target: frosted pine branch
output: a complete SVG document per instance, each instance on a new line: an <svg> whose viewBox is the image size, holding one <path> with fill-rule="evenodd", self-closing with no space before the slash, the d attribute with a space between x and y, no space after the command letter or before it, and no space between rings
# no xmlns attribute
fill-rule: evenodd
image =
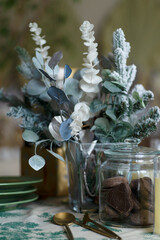
<svg viewBox="0 0 160 240"><path fill-rule="evenodd" d="M149 136L150 134L156 130L157 124L160 120L160 109L156 106L154 107L152 107L149 112L147 116L142 117L139 121L134 127L134 135L133 133L134 137L136 137L142 139Z"/></svg>
<svg viewBox="0 0 160 240"><path fill-rule="evenodd" d="M114 73L113 71L113 76L116 76L120 83L124 84L125 88L126 86L127 91L129 91L132 84L135 78L136 74L136 67L135 65L127 66L127 59L129 55L130 51L130 44L126 41L123 30L121 29L117 29L113 34L113 50L115 61L116 69ZM119 78L118 76L119 74Z"/></svg>

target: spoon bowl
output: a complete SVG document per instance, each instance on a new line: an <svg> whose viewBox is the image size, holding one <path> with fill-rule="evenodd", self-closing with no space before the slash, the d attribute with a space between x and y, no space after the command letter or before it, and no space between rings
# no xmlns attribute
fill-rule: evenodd
<svg viewBox="0 0 160 240"><path fill-rule="evenodd" d="M74 222L75 220L75 218L73 214L68 213L64 212L60 212L60 213L55 214L53 218L53 221L57 224L65 227L68 238L68 239L72 240L74 239L71 231L68 225Z"/></svg>
<svg viewBox="0 0 160 240"><path fill-rule="evenodd" d="M54 222L59 225L63 225L66 224L68 225L74 222L75 220L75 216L73 214L65 212L61 212L56 214L55 214L53 218Z"/></svg>

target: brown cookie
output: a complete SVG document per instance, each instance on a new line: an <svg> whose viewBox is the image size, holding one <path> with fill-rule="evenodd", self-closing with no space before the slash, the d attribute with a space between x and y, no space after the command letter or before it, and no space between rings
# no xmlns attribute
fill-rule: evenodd
<svg viewBox="0 0 160 240"><path fill-rule="evenodd" d="M133 193L137 196L138 194L139 189L140 191L140 179L133 179L130 184L130 187Z"/></svg>
<svg viewBox="0 0 160 240"><path fill-rule="evenodd" d="M106 218L111 219L112 218L113 219L117 219L118 218L119 220L120 217L117 211L116 211L108 205L106 203L104 206L104 210Z"/></svg>
<svg viewBox="0 0 160 240"><path fill-rule="evenodd" d="M141 202L144 198L148 200L149 201L151 201L153 196L153 186L151 178L147 177L142 177L144 178L136 179L132 180L130 184L130 187L132 191L135 195L137 199Z"/></svg>
<svg viewBox="0 0 160 240"><path fill-rule="evenodd" d="M140 210L141 206L140 202L138 200L133 192L132 191L131 195L133 203L133 210Z"/></svg>
<svg viewBox="0 0 160 240"><path fill-rule="evenodd" d="M143 226L152 225L153 223L153 212L150 211L145 209L143 209L141 210L130 214L129 219L131 223L131 224L139 226Z"/></svg>
<svg viewBox="0 0 160 240"><path fill-rule="evenodd" d="M153 212L154 208L153 205L153 201L148 200L144 198L142 198L141 203L143 209L145 209L149 210Z"/></svg>
<svg viewBox="0 0 160 240"><path fill-rule="evenodd" d="M128 184L124 183L122 183L112 188L107 189L106 193L106 203L115 210L119 212L120 215L124 216L128 216L133 207L133 202L131 196L131 190Z"/></svg>
<svg viewBox="0 0 160 240"><path fill-rule="evenodd" d="M126 183L127 185L128 181L127 178L119 176L118 177L114 177L105 179L102 184L102 187L103 189L110 188L114 187L122 183Z"/></svg>
<svg viewBox="0 0 160 240"><path fill-rule="evenodd" d="M140 178L140 194L141 198L144 198L148 200L149 201L151 201L153 196L153 186L151 178L147 177L142 177L144 178Z"/></svg>

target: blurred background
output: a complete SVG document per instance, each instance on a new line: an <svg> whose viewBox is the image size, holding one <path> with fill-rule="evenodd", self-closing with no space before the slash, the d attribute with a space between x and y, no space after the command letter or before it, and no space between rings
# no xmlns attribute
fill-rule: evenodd
<svg viewBox="0 0 160 240"><path fill-rule="evenodd" d="M27 49L31 56L34 56L35 44L31 38L28 26L30 22L37 22L42 29L42 33L46 36L47 43L50 47L49 52L50 57L55 52L59 50L63 51L64 58L61 62L61 66L67 63L73 68L77 68L81 67L84 49L79 27L84 20L88 20L95 25L95 30L96 40L99 45L99 55L107 55L112 49L112 35L113 31L120 27L124 30L127 40L131 45L131 51L128 63L137 65L138 70L136 82L143 84L145 88L153 91L155 95L154 105L160 106L160 13L160 0L73 0L47 0L43 1L35 0L29 0L25 1L19 0L0 0L0 87L4 87L7 92L14 94L20 97L20 87L24 85L25 81L17 72L16 67L19 63L15 48L18 45ZM20 148L22 145L21 131L16 121L5 116L8 109L8 105L0 103L0 175L13 174L20 175ZM15 170L11 169L5 168L5 164L10 160L14 161ZM158 130L156 134L152 135L152 139L159 138L160 134ZM152 145L148 138L145 143L147 145Z"/></svg>

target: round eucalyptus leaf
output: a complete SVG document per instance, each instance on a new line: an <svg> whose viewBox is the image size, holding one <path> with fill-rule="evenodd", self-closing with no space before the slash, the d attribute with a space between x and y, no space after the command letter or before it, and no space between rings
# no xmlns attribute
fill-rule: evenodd
<svg viewBox="0 0 160 240"><path fill-rule="evenodd" d="M71 75L72 71L72 70L69 65L66 64L64 68L64 77L67 78Z"/></svg>
<svg viewBox="0 0 160 240"><path fill-rule="evenodd" d="M41 52L40 54L37 50L36 52L36 57L39 62L41 65L42 67L44 63L44 62L43 58L41 54Z"/></svg>
<svg viewBox="0 0 160 240"><path fill-rule="evenodd" d="M90 105L90 109L92 113L95 113L102 110L102 109L106 108L107 105L102 103L102 101L96 99L92 101Z"/></svg>
<svg viewBox="0 0 160 240"><path fill-rule="evenodd" d="M42 81L36 80L31 80L27 85L27 93L30 95L34 95L32 96L37 95L39 95L45 91L46 91L46 87L45 85Z"/></svg>
<svg viewBox="0 0 160 240"><path fill-rule="evenodd" d="M60 61L63 57L63 53L61 51L57 51L59 52L54 53L50 60L49 59L49 63L48 64L51 69L54 69L55 67Z"/></svg>
<svg viewBox="0 0 160 240"><path fill-rule="evenodd" d="M105 118L99 117L101 118L98 118L96 119L94 125L95 123L95 126L102 130L106 133L109 131L110 127L109 121Z"/></svg>
<svg viewBox="0 0 160 240"><path fill-rule="evenodd" d="M121 122L117 124L113 127L112 132L112 137L113 137L115 141L124 141L122 140L132 135L133 127L129 124L131 123L125 122Z"/></svg>
<svg viewBox="0 0 160 240"><path fill-rule="evenodd" d="M33 63L36 68L39 69L42 67L40 63L37 59L38 58L33 57L32 60Z"/></svg>
<svg viewBox="0 0 160 240"><path fill-rule="evenodd" d="M59 131L60 131L60 134L63 140L64 139L66 141L70 139L71 137L71 131L72 131L70 127L70 125L73 120L70 118L61 123Z"/></svg>
<svg viewBox="0 0 160 240"><path fill-rule="evenodd" d="M103 86L109 91L109 92L114 93L122 92L122 90L114 84L108 81L105 81Z"/></svg>
<svg viewBox="0 0 160 240"><path fill-rule="evenodd" d="M77 79L71 78L67 78L69 79L66 79L64 86L66 95L70 95L76 97L78 99L82 96L82 92L80 88L79 87L79 81Z"/></svg>
<svg viewBox="0 0 160 240"><path fill-rule="evenodd" d="M22 135L23 140L27 142L31 142L35 143L39 138L39 136L34 132L30 130L25 130Z"/></svg>
<svg viewBox="0 0 160 240"><path fill-rule="evenodd" d="M32 156L29 160L29 164L33 169L37 171L44 167L45 163L45 159L42 157L38 155L36 155Z"/></svg>
<svg viewBox="0 0 160 240"><path fill-rule="evenodd" d="M50 97L55 100L58 104L62 104L66 102L69 102L69 100L64 92L60 89L54 86L53 86L49 88L47 92Z"/></svg>

